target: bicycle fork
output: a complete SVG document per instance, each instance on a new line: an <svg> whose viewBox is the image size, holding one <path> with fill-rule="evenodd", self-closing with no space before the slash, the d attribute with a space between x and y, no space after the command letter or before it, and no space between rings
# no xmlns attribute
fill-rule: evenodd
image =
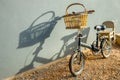
<svg viewBox="0 0 120 80"><path fill-rule="evenodd" d="M78 54L77 55L79 60L81 61L82 57L81 59L82 55L81 48L81 40L82 34L79 33L77 36L78 41L77 39L78 42L77 49Z"/></svg>

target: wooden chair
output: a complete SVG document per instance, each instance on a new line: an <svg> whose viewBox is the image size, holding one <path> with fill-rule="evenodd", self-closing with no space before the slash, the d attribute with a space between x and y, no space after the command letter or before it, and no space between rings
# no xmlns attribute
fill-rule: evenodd
<svg viewBox="0 0 120 80"><path fill-rule="evenodd" d="M113 21L107 21L103 22L103 24L104 26L105 24L106 28L104 31L100 31L99 34L99 38L102 36L106 36L106 38L110 41L114 41L115 36L114 38L115 34L115 25Z"/></svg>

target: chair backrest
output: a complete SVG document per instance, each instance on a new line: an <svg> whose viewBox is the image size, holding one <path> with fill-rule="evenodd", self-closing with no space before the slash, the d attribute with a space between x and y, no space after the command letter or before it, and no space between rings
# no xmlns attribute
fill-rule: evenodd
<svg viewBox="0 0 120 80"><path fill-rule="evenodd" d="M115 25L113 21L107 21L103 22L103 25L105 25L107 29L108 27L110 29L111 27L112 31L114 31Z"/></svg>

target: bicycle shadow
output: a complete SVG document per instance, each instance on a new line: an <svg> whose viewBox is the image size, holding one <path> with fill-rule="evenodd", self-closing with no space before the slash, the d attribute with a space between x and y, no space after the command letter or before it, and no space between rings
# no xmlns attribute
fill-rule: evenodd
<svg viewBox="0 0 120 80"><path fill-rule="evenodd" d="M31 69L34 68L34 62L43 63L47 63L57 59L63 57L67 55L72 51L74 50L72 49L76 49L75 43L76 43L75 41L70 43L71 44L66 45L71 39L77 35L77 32L73 33L69 35L65 36L62 38L61 39L63 42L63 44L59 52L54 55L49 59L41 57L38 56L39 52L44 48L42 47L45 41L49 36L50 38L50 35L52 31L57 23L62 17L56 16L58 17L55 17L55 13L53 11L49 11L41 15L33 21L33 22L29 28L21 32L19 38L19 44L18 48L22 48L34 45L34 44L39 43L39 45L33 53L34 56L31 62L29 63L31 64L26 65L15 74L19 74L20 73ZM48 14L51 13L52 15L52 16L48 21L40 23L34 26L33 25L39 18L47 14ZM89 27L87 31L83 30L83 32L87 33L88 32L89 34ZM65 55L61 56L62 52L62 50L64 54ZM85 40L87 41L88 40L86 39L82 41L86 41ZM67 49L64 49L65 48Z"/></svg>
<svg viewBox="0 0 120 80"><path fill-rule="evenodd" d="M67 35L61 38L61 39L63 42L63 44L59 52L54 55L51 59L55 57L56 57L56 59L66 56L69 54L71 54L76 48L77 50L77 40L75 39L78 33L79 32L75 32L69 35ZM86 37L81 40L82 42L86 43L87 41L90 29L90 27L88 27L86 28L81 31L83 35L86 35ZM63 51L64 55L62 57L61 55Z"/></svg>
<svg viewBox="0 0 120 80"><path fill-rule="evenodd" d="M39 53L43 48L42 47L45 41L49 36L50 38L50 35L52 31L57 23L62 17L57 16L56 18L55 13L54 11L49 11L47 12L46 12L41 15L35 19L32 23L29 28L21 32L19 36L19 43L18 48L22 48L31 46L37 43L39 43L39 45L33 53L34 56L30 64L26 65L21 69L20 69L18 73L15 74L19 74L20 73L28 70L34 68L33 62L34 64L34 62L39 60L36 59ZM37 20L41 18L41 17L46 15L47 14L52 14L52 16L48 21L40 23L36 25L34 25Z"/></svg>

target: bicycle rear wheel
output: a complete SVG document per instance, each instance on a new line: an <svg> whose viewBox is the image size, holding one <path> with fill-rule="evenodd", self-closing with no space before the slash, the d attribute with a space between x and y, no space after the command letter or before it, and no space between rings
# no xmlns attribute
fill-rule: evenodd
<svg viewBox="0 0 120 80"><path fill-rule="evenodd" d="M69 63L69 67L70 71L73 76L77 76L77 75L82 73L85 63L85 60L82 52L74 52L71 56Z"/></svg>
<svg viewBox="0 0 120 80"><path fill-rule="evenodd" d="M105 58L109 57L111 53L111 49L112 47L111 42L106 39L104 39L102 43L102 54L104 58Z"/></svg>

